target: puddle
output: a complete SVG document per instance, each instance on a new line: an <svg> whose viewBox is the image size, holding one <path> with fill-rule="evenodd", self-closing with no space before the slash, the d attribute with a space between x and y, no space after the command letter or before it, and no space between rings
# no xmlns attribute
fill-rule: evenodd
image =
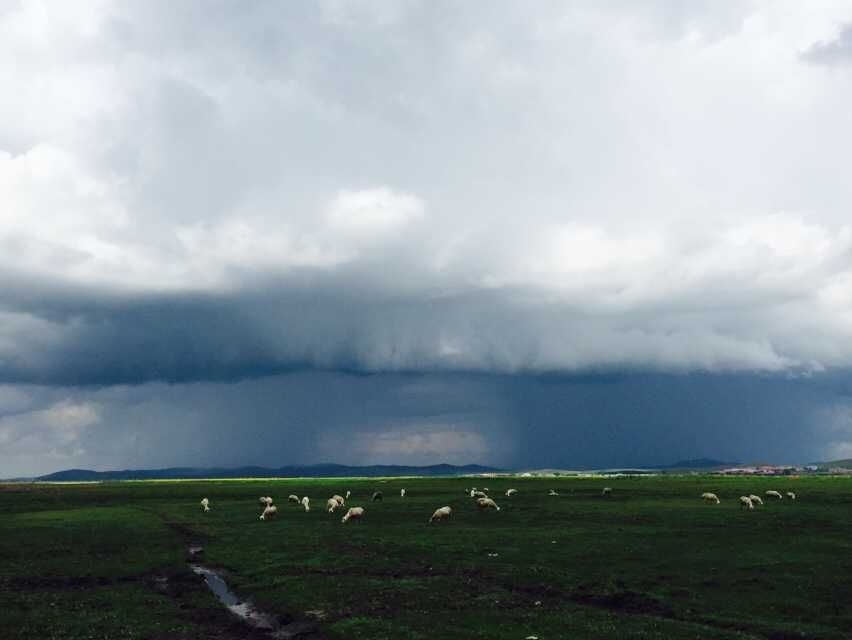
<svg viewBox="0 0 852 640"><path fill-rule="evenodd" d="M314 624L302 622L293 622L284 626L278 623L277 617L257 610L251 602L241 600L230 590L221 573L191 561L189 566L195 574L203 577L208 588L227 609L252 628L265 632L274 640L285 640L308 636L315 637L316 628ZM193 545L188 548L190 559L195 559L203 550L202 546Z"/></svg>
<svg viewBox="0 0 852 640"><path fill-rule="evenodd" d="M203 577L208 587L218 599L225 606L234 614L254 628L271 631L276 629L277 625L272 617L256 610L250 602L240 600L229 588L220 574L210 569L197 564L189 564L194 573Z"/></svg>

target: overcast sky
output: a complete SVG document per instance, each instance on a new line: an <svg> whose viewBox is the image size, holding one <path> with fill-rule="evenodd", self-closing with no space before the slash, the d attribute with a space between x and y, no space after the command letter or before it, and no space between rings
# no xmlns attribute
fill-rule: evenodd
<svg viewBox="0 0 852 640"><path fill-rule="evenodd" d="M0 2L0 478L84 465L91 468L302 463L488 463L512 467L650 464L702 456L737 460L805 461L852 455L852 114L852 1L539 2L134 2Z"/></svg>

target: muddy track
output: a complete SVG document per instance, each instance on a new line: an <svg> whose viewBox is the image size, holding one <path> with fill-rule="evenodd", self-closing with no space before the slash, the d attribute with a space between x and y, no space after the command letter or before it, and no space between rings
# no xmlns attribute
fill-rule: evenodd
<svg viewBox="0 0 852 640"><path fill-rule="evenodd" d="M161 574L153 578L154 589L181 602L180 608L187 612L187 618L203 628L204 637L210 640L324 640L324 636L314 621L296 619L292 615L261 614L264 620L270 621L271 627L258 628L230 612L224 605L215 609L215 620L211 620L210 609L199 609L188 602L190 594L198 596L198 592L211 593L206 580L198 570L204 546L209 537L181 523L169 520L155 510L144 510L155 515L169 528L177 533L187 551L185 568L171 574Z"/></svg>

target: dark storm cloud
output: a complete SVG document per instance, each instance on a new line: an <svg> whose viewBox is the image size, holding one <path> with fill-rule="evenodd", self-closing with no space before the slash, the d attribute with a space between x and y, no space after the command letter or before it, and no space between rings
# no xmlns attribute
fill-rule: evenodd
<svg viewBox="0 0 852 640"><path fill-rule="evenodd" d="M232 383L152 384L110 387L0 386L0 477L46 472L69 467L115 468L308 464L332 461L350 464L472 462L515 468L592 468L662 464L700 457L743 462L804 462L848 456L852 451L852 375L820 375L806 380L744 375L673 375L657 374L514 376L455 374L383 374L355 376L333 372L298 372Z"/></svg>

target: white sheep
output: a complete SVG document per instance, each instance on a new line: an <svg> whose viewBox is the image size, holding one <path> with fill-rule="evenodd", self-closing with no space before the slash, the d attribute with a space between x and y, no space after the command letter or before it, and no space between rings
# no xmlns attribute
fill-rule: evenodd
<svg viewBox="0 0 852 640"><path fill-rule="evenodd" d="M349 499L351 495L351 491L349 490L346 491L345 499Z"/></svg>
<svg viewBox="0 0 852 640"><path fill-rule="evenodd" d="M210 511L209 504L209 499L205 497L200 501L200 505L202 509L205 513Z"/></svg>
<svg viewBox="0 0 852 640"><path fill-rule="evenodd" d="M773 490L769 490L765 492L765 496L766 495L770 497L775 497L780 500L784 498L783 497L781 493L777 491Z"/></svg>
<svg viewBox="0 0 852 640"><path fill-rule="evenodd" d="M786 492L786 494L790 500L796 500L796 495L794 492L790 491Z"/></svg>
<svg viewBox="0 0 852 640"><path fill-rule="evenodd" d="M344 506L345 504L345 499L341 496L337 494L336 494L331 497L338 503L338 506Z"/></svg>
<svg viewBox="0 0 852 640"><path fill-rule="evenodd" d="M489 509L493 509L499 512L500 507L495 503L493 499L485 497L483 498L477 498L477 505L481 510Z"/></svg>
<svg viewBox="0 0 852 640"><path fill-rule="evenodd" d="M327 513L333 513L340 505L336 499L332 498L327 499Z"/></svg>
<svg viewBox="0 0 852 640"><path fill-rule="evenodd" d="M431 517L429 521L430 523L450 518L452 515L452 510L450 506L445 506L436 510Z"/></svg>
<svg viewBox="0 0 852 640"><path fill-rule="evenodd" d="M739 499L742 508L746 508L750 510L754 510L754 505L750 497L746 496L741 496Z"/></svg>
<svg viewBox="0 0 852 640"><path fill-rule="evenodd" d="M288 496L288 501L292 503L299 504L300 504L300 500L298 496L292 494Z"/></svg>
<svg viewBox="0 0 852 640"><path fill-rule="evenodd" d="M713 502L716 504L720 504L720 501L718 497L715 493L706 492L701 495L702 499L707 502Z"/></svg>
<svg viewBox="0 0 852 640"><path fill-rule="evenodd" d="M346 514L342 517L341 522L344 523L350 520L359 520L363 517L364 511L364 507L352 507L348 509Z"/></svg>
<svg viewBox="0 0 852 640"><path fill-rule="evenodd" d="M277 514L277 507L273 505L267 505L264 509L263 513L260 516L260 520L265 520L274 516Z"/></svg>
<svg viewBox="0 0 852 640"><path fill-rule="evenodd" d="M506 497L510 497L516 494L517 493L517 489L511 488L509 489L507 489L506 494L505 492Z"/></svg>
<svg viewBox="0 0 852 640"><path fill-rule="evenodd" d="M610 496L612 492L612 488L610 487L604 487L602 491L602 496Z"/></svg>
<svg viewBox="0 0 852 640"><path fill-rule="evenodd" d="M302 506L303 506L305 511L308 512L310 511L310 501L309 497L305 496L304 496L301 501Z"/></svg>
<svg viewBox="0 0 852 640"><path fill-rule="evenodd" d="M260 504L265 506L269 506L273 504L273 498L271 497L265 496L267 497L260 497L259 500Z"/></svg>
<svg viewBox="0 0 852 640"><path fill-rule="evenodd" d="M405 488L402 488L400 491L400 497L402 497L404 498L406 494L406 492Z"/></svg>
<svg viewBox="0 0 852 640"><path fill-rule="evenodd" d="M474 491L471 495L471 497L478 499L486 498L488 497L486 493L482 491Z"/></svg>
<svg viewBox="0 0 852 640"><path fill-rule="evenodd" d="M550 489L548 495L551 496L557 496L560 494L553 489Z"/></svg>
<svg viewBox="0 0 852 640"><path fill-rule="evenodd" d="M477 491L476 487L474 487L469 490L469 494L472 499L475 495L475 494Z"/></svg>
<svg viewBox="0 0 852 640"><path fill-rule="evenodd" d="M762 498L756 495L753 494L748 496L751 500L753 504L757 504L762 505L764 504Z"/></svg>

